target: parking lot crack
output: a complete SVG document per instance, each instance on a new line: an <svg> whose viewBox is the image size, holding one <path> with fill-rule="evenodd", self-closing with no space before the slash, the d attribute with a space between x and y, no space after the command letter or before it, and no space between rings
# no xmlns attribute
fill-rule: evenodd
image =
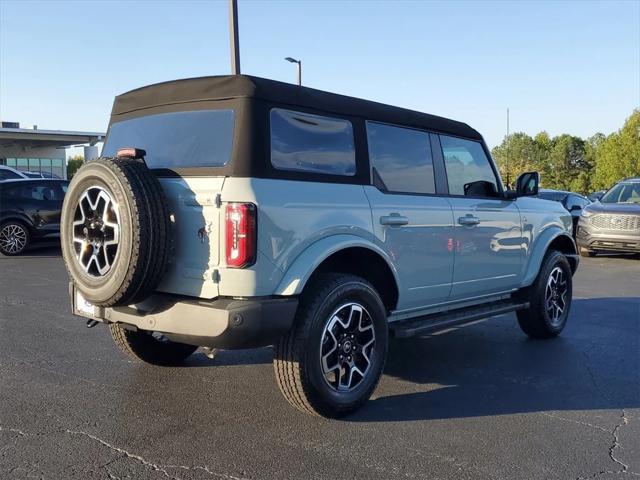
<svg viewBox="0 0 640 480"><path fill-rule="evenodd" d="M626 409L623 409L620 417L621 421L616 425L611 433L613 437L613 442L609 448L609 456L613 462L621 466L621 470L617 473L626 473L631 475L640 477L640 473L630 472L628 464L624 463L620 458L616 456L615 451L622 448L620 441L619 432L623 427L629 424L629 419L626 413Z"/></svg>
<svg viewBox="0 0 640 480"><path fill-rule="evenodd" d="M589 423L560 416L556 415L546 412L540 412L545 416L563 421L577 424L594 429L607 433L611 433L611 431L603 427Z"/></svg>
<svg viewBox="0 0 640 480"><path fill-rule="evenodd" d="M209 466L194 466L172 465L167 465L166 468L171 468L187 470L198 470L202 471L211 476L218 478L229 480L249 480L243 477L239 477L228 474L216 472L212 471Z"/></svg>
<svg viewBox="0 0 640 480"><path fill-rule="evenodd" d="M79 435L84 436L99 443L115 452L119 453L153 470L161 473L168 478L175 480L181 480L181 479L170 474L165 467L151 462L138 455L132 453L124 449L111 444L89 433L81 431L75 431L67 429L66 433L74 435Z"/></svg>
<svg viewBox="0 0 640 480"><path fill-rule="evenodd" d="M16 434L23 437L29 436L30 435L20 429L4 427L0 426L0 432L8 432Z"/></svg>

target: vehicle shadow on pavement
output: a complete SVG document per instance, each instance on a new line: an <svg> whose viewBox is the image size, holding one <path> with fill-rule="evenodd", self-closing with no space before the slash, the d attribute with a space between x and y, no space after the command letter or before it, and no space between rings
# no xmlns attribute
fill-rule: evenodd
<svg viewBox="0 0 640 480"><path fill-rule="evenodd" d="M575 299L568 325L560 337L549 340L530 340L520 332L514 315L497 317L486 322L427 337L391 341L385 374L411 383L393 382L395 389L399 385L409 391L402 393L390 392L383 380L378 388L379 397L369 401L363 409L344 420L360 422L389 422L474 417L550 411L640 408L640 298L636 297L615 298Z"/></svg>
<svg viewBox="0 0 640 480"><path fill-rule="evenodd" d="M199 351L190 357L182 364L178 368L200 367L198 368L207 367L238 366L264 364L268 364L272 363L273 357L273 351L271 347L243 350L225 350L217 352L213 359L206 356L203 352Z"/></svg>
<svg viewBox="0 0 640 480"><path fill-rule="evenodd" d="M19 257L24 258L28 258L32 257L43 258L50 258L61 257L62 255L60 246L59 241L51 242L53 241L46 241L41 242L35 242L26 250L24 254Z"/></svg>

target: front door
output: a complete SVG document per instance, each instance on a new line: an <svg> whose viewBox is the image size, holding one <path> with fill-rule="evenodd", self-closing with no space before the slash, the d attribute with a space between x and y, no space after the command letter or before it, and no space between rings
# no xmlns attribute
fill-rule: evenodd
<svg viewBox="0 0 640 480"><path fill-rule="evenodd" d="M455 255L453 279L450 300L457 300L510 291L520 285L524 250L519 209L514 202L505 198L497 176L481 142L441 135L440 138L446 171L450 202L452 207L455 227Z"/></svg>
<svg viewBox="0 0 640 480"><path fill-rule="evenodd" d="M364 187L371 206L374 232L379 244L387 253L393 262L399 277L399 294L398 311L418 308L446 301L450 293L453 267L453 219L451 207L446 198L437 196L430 137L427 132L367 121L367 136L374 186Z"/></svg>

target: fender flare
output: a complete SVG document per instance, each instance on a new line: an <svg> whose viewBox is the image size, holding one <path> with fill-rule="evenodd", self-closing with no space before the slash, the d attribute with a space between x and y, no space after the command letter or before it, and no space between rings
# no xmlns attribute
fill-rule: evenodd
<svg viewBox="0 0 640 480"><path fill-rule="evenodd" d="M542 264L544 257L552 242L561 237L564 237L570 241L573 246L573 251L567 255L575 255L577 251L575 245L573 238L569 234L559 227L554 226L541 233L534 245L531 253L530 253L528 262L525 267L525 272L523 277L522 286L526 287L532 284L537 276Z"/></svg>
<svg viewBox="0 0 640 480"><path fill-rule="evenodd" d="M400 292L400 284L398 274L389 256L379 247L373 243L357 236L345 234L340 234L323 238L310 245L298 255L286 271L275 291L274 295L297 295L301 293L308 280L322 262L335 253L348 248L357 247L368 249L382 257L393 274L395 282Z"/></svg>
<svg viewBox="0 0 640 480"><path fill-rule="evenodd" d="M20 213L15 212L11 212L0 218L0 225L7 221L14 220L20 221L26 225L29 229L33 230L34 226L32 221L27 215Z"/></svg>

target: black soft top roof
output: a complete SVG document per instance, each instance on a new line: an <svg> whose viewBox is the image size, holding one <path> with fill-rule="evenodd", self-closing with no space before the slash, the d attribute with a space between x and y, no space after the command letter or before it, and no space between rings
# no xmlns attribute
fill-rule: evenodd
<svg viewBox="0 0 640 480"><path fill-rule="evenodd" d="M274 103L308 108L343 115L353 116L396 124L407 125L474 139L481 140L481 135L467 124L437 116L375 102L327 92L315 89L262 78L244 75L227 75L203 77L165 82L140 88L117 96L114 103L112 113L112 121L117 121L117 116L148 108L173 105L185 104L185 109L189 109L188 105L197 102L234 99L239 98L252 98Z"/></svg>

